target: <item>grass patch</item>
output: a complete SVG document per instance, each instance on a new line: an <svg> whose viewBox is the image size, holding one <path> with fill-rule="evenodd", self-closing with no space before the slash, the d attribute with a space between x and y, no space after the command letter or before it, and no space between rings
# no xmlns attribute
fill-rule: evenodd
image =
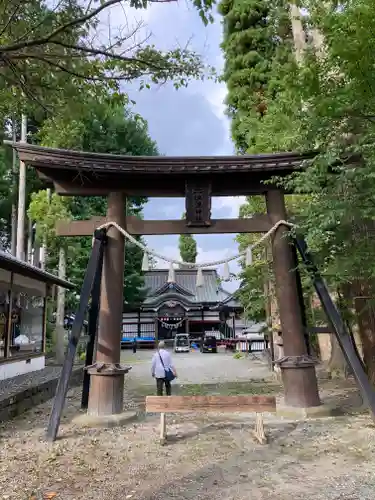
<svg viewBox="0 0 375 500"><path fill-rule="evenodd" d="M247 395L252 394L256 395L277 394L282 390L282 386L275 382L268 382L264 380L256 380L258 381L240 382L234 382L210 384L190 384L182 385L174 384L172 390L174 395L188 396L199 395L226 395L230 396L241 395ZM132 387L131 392L138 397L143 397L155 394L155 389L154 385Z"/></svg>

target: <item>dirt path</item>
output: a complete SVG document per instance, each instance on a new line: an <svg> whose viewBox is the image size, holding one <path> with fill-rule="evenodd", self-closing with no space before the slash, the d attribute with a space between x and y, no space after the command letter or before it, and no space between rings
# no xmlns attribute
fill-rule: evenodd
<svg viewBox="0 0 375 500"><path fill-rule="evenodd" d="M44 435L50 404L44 404L20 418L9 422L0 428L1 444L0 499L39 500L47 493L56 493L55 500L168 500L177 498L184 500L249 500L296 500L310 498L317 500L369 500L374 498L375 471L374 449L375 429L369 416L358 414L337 418L303 422L296 422L267 417L266 424L270 437L270 445L262 446L254 443L250 431L253 421L251 416L207 417L192 415L182 417L168 416L170 444L161 448L158 442L158 416L149 416L125 427L109 429L81 429L71 424L71 419L79 410L80 394L78 389L70 392L60 434L62 438L52 445L44 443ZM327 391L336 397L343 390L330 386ZM136 407L142 398L132 401L127 393L128 406Z"/></svg>

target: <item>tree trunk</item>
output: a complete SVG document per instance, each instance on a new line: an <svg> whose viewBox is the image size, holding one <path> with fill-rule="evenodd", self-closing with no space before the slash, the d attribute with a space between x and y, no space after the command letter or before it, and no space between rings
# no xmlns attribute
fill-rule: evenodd
<svg viewBox="0 0 375 500"><path fill-rule="evenodd" d="M55 350L56 360L58 364L63 364L64 360L65 352L64 342L65 332L64 326L65 308L65 289L62 287L58 287L57 302L56 320L55 343ZM66 258L65 249L61 246L59 253L59 258L58 275L60 279L66 279Z"/></svg>
<svg viewBox="0 0 375 500"><path fill-rule="evenodd" d="M33 260L32 264L36 267L40 267L40 246L37 240L35 238L34 245Z"/></svg>
<svg viewBox="0 0 375 500"><path fill-rule="evenodd" d="M270 368L273 373L275 371L275 367L274 363L275 359L275 350L273 334L272 326L271 297L271 286L270 279L267 266L264 278L264 285L265 307L266 321L268 332L269 345L270 361ZM264 249L265 255L265 260L267 264L270 252L269 244L267 242Z"/></svg>
<svg viewBox="0 0 375 500"><path fill-rule="evenodd" d="M348 366L344 357L344 355L337 340L335 335L331 333L330 337L331 347L331 353L330 358L328 364L328 370L331 376L332 377L345 378L348 374ZM337 303L339 310L343 310L343 304L342 297L339 291L336 295Z"/></svg>
<svg viewBox="0 0 375 500"><path fill-rule="evenodd" d="M48 254L47 243L46 238L43 238L42 247L41 245L40 252L40 261L41 269L45 271L47 260ZM48 204L50 203L51 195L51 190L49 187L47 190L47 198Z"/></svg>
<svg viewBox="0 0 375 500"><path fill-rule="evenodd" d="M363 349L363 359L366 370L371 383L375 386L375 322L374 313L375 313L373 301L374 293L373 295L372 287L367 283L363 283L359 286L359 290L358 296L354 298L354 302L356 314L357 313L359 334Z"/></svg>
<svg viewBox="0 0 375 500"><path fill-rule="evenodd" d="M302 19L299 7L295 4L291 3L289 7L290 16L293 36L294 41L295 55L297 63L300 64L302 61L304 51L306 47L306 34L303 28Z"/></svg>
<svg viewBox="0 0 375 500"><path fill-rule="evenodd" d="M32 249L33 251L32 240L33 235L32 232L32 223L31 219L28 219L27 241L27 255L26 262L32 264Z"/></svg>
<svg viewBox="0 0 375 500"><path fill-rule="evenodd" d="M331 333L330 337L331 347L331 353L330 358L328 362L328 372L332 378L343 378L347 376L347 364L344 357L335 335Z"/></svg>

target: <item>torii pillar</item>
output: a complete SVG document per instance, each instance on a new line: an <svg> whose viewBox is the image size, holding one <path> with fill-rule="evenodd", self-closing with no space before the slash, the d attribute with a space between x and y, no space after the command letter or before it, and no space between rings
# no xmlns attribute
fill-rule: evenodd
<svg viewBox="0 0 375 500"><path fill-rule="evenodd" d="M285 404L292 407L301 408L317 407L321 405L318 389L314 361L308 354L304 334L304 329L298 292L294 260L291 246L287 236L288 228L280 226L277 230L272 240L273 265L275 276L276 294L279 310L284 352L284 356L277 362L280 366L284 388ZM280 190L275 189L267 192L266 197L267 210L272 226L281 220L287 220L284 198L284 193Z"/></svg>
<svg viewBox="0 0 375 500"><path fill-rule="evenodd" d="M124 375L130 369L120 366L123 302L123 283L124 277L125 243L124 236L114 228L110 228L107 233L108 239L104 254L97 344L96 362L88 371L90 375L90 388L87 414L94 417L103 417L122 413L123 409ZM115 222L124 228L126 223L125 213L126 207L124 194L120 192L113 192L108 195L107 220Z"/></svg>

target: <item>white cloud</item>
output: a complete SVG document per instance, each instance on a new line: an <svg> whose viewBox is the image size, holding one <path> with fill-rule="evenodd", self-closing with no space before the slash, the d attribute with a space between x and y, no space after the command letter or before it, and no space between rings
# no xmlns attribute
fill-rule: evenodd
<svg viewBox="0 0 375 500"><path fill-rule="evenodd" d="M227 94L227 90L225 84L217 84L212 86L209 90L206 90L205 95L211 106L215 114L219 119L223 120L228 121L225 115L225 104L224 102Z"/></svg>
<svg viewBox="0 0 375 500"><path fill-rule="evenodd" d="M239 210L241 205L245 203L247 197L241 196L235 197L216 197L212 199L212 206L213 210L218 210L227 209L228 215L224 218L237 218L239 214Z"/></svg>

